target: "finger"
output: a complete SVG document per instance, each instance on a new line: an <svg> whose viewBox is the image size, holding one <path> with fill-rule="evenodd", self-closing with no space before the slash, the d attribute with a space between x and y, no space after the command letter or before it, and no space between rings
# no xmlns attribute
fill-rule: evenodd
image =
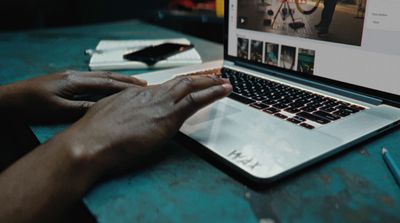
<svg viewBox="0 0 400 223"><path fill-rule="evenodd" d="M213 75L181 75L169 80L162 84L170 88L174 87L176 85L180 82L186 79L190 79L191 78L195 79L197 78L212 77L217 78L217 76Z"/></svg>
<svg viewBox="0 0 400 223"><path fill-rule="evenodd" d="M232 86L229 84L224 84L222 85L213 86L203 90L191 93L178 102L176 106L177 106L178 111L184 119L187 119L197 111L206 106L220 99L229 95L232 91Z"/></svg>
<svg viewBox="0 0 400 223"><path fill-rule="evenodd" d="M63 119L66 120L74 120L79 118L83 116L95 103L96 102L84 101L76 101L64 99L61 99L59 103L63 109L62 114L63 112Z"/></svg>
<svg viewBox="0 0 400 223"><path fill-rule="evenodd" d="M93 77L103 78L107 79L111 79L117 81L133 84L141 86L147 86L147 81L130 76L126 76L119 74L111 72L105 71L102 71L98 72L88 72L84 73L84 76Z"/></svg>
<svg viewBox="0 0 400 223"><path fill-rule="evenodd" d="M170 95L174 98L175 101L178 101L185 97L189 94L200 90L206 89L213 86L226 84L229 83L229 80L220 78L216 76L212 75L208 75L210 76L187 76L179 77L172 81L168 83L169 87L169 91Z"/></svg>
<svg viewBox="0 0 400 223"><path fill-rule="evenodd" d="M81 78L77 81L78 85L82 90L82 93L85 93L89 95L97 95L102 96L100 95L106 96L119 92L128 88L136 86L134 84L123 82L113 80L115 79L107 78L95 77L91 77L89 78Z"/></svg>

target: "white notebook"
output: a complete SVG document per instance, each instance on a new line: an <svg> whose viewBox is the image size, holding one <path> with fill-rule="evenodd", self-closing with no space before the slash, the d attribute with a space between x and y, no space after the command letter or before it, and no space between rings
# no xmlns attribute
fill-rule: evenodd
<svg viewBox="0 0 400 223"><path fill-rule="evenodd" d="M190 41L186 39L158 39L156 40L103 40L99 42L93 55L90 60L89 66L91 70L111 70L134 69L151 69L166 68L203 63L202 62L201 57L195 48L178 54L161 61L150 67L142 62L124 60L123 55L127 53L142 49L148 46L162 44L167 42L171 43L190 44Z"/></svg>

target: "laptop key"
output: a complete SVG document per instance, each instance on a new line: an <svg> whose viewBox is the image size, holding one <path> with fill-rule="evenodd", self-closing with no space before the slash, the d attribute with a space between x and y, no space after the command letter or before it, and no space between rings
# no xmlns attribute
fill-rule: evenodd
<svg viewBox="0 0 400 223"><path fill-rule="evenodd" d="M301 110L297 108L290 107L284 110L286 111L293 114L300 112L301 112Z"/></svg>
<svg viewBox="0 0 400 223"><path fill-rule="evenodd" d="M329 113L332 112L336 111L337 109L332 107L326 106L322 107L319 109L321 110Z"/></svg>
<svg viewBox="0 0 400 223"><path fill-rule="evenodd" d="M356 109L349 107L341 105L342 106L335 107L339 110L345 111L351 113L356 113L360 111L357 109Z"/></svg>
<svg viewBox="0 0 400 223"><path fill-rule="evenodd" d="M306 123L302 123L299 125L308 129L314 129L315 127Z"/></svg>
<svg viewBox="0 0 400 223"><path fill-rule="evenodd" d="M325 106L323 105L322 104L313 102L313 103L306 104L308 105L306 106L318 108Z"/></svg>
<svg viewBox="0 0 400 223"><path fill-rule="evenodd" d="M356 109L362 111L360 110L365 110L365 108L360 106L355 105L351 105L350 108Z"/></svg>
<svg viewBox="0 0 400 223"><path fill-rule="evenodd" d="M331 107L339 106L339 103L335 102L329 102L327 103L322 103L324 106Z"/></svg>
<svg viewBox="0 0 400 223"><path fill-rule="evenodd" d="M255 102L255 103L250 104L251 107L261 110L269 107L270 106L260 102Z"/></svg>
<svg viewBox="0 0 400 223"><path fill-rule="evenodd" d="M333 121L337 120L341 118L340 116L335 115L322 111L319 111L315 112L312 114L322 117L331 121Z"/></svg>
<svg viewBox="0 0 400 223"><path fill-rule="evenodd" d="M301 110L306 112L310 112L310 113L315 111L318 109L315 107L310 106L307 106L299 108Z"/></svg>
<svg viewBox="0 0 400 223"><path fill-rule="evenodd" d="M273 100L268 99L263 101L262 102L268 105L272 105L277 104L277 102Z"/></svg>
<svg viewBox="0 0 400 223"><path fill-rule="evenodd" d="M293 118L288 118L290 119L286 119L286 120L295 124L298 124L302 122L298 120Z"/></svg>
<svg viewBox="0 0 400 223"><path fill-rule="evenodd" d="M350 106L352 104L345 102L339 102L341 105L346 106Z"/></svg>
<svg viewBox="0 0 400 223"><path fill-rule="evenodd" d="M257 101L261 101L266 99L262 96L254 96L250 98Z"/></svg>
<svg viewBox="0 0 400 223"><path fill-rule="evenodd" d="M331 121L328 120L318 116L310 114L310 113L305 112L304 112L297 113L297 116L299 116L308 120L313 121L317 123L322 124L322 125L330 123Z"/></svg>
<svg viewBox="0 0 400 223"><path fill-rule="evenodd" d="M304 104L308 103L308 101L304 99L297 99L297 101L296 99L294 103L304 106Z"/></svg>
<svg viewBox="0 0 400 223"><path fill-rule="evenodd" d="M276 113L273 115L279 118L284 119L289 118L287 116L279 113Z"/></svg>
<svg viewBox="0 0 400 223"><path fill-rule="evenodd" d="M280 109L274 108L275 107L271 107L269 108L263 110L263 111L270 114L274 114L280 112Z"/></svg>
<svg viewBox="0 0 400 223"><path fill-rule="evenodd" d="M231 93L228 97L235 100L245 104L250 104L256 102L256 101L246 97L239 95L235 93Z"/></svg>
<svg viewBox="0 0 400 223"><path fill-rule="evenodd" d="M294 103L290 103L289 106L293 108L297 108L305 106L304 105L304 103L296 102L292 102Z"/></svg>
<svg viewBox="0 0 400 223"><path fill-rule="evenodd" d="M279 99L278 101L279 103L288 104L294 102L286 97L282 99Z"/></svg>
<svg viewBox="0 0 400 223"><path fill-rule="evenodd" d="M306 119L298 116L294 116L293 119L297 120L301 122L307 121L306 120Z"/></svg>
<svg viewBox="0 0 400 223"><path fill-rule="evenodd" d="M341 110L333 112L334 115L337 115L342 117L346 117L350 115L351 115L351 113L346 111Z"/></svg>
<svg viewBox="0 0 400 223"><path fill-rule="evenodd" d="M276 104L273 106L279 109L284 109L290 106L287 106L289 105L282 103L278 103L280 104Z"/></svg>

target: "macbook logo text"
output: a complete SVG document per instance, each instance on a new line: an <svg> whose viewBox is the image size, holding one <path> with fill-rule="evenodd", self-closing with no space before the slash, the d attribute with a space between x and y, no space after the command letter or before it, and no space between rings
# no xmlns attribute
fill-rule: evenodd
<svg viewBox="0 0 400 223"><path fill-rule="evenodd" d="M253 170L257 167L261 167L261 163L260 163L252 157L242 153L242 152L236 150L232 150L228 155L229 159L230 158L237 163L249 168L252 170Z"/></svg>

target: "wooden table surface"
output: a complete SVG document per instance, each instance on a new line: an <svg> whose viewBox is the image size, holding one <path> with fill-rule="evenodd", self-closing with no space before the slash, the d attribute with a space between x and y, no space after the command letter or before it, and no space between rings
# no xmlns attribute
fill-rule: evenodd
<svg viewBox="0 0 400 223"><path fill-rule="evenodd" d="M400 190L384 163L380 151L381 146L387 147L400 162L400 129L398 128L374 138L278 182L270 185L255 185L237 176L222 165L216 165L212 159L208 159L195 145L179 143L172 141L164 147L170 151L167 157L152 166L118 178L108 180L94 187L84 198L84 202L99 222L266 222L400 222ZM222 59L222 46L217 44L137 21L128 21L106 24L58 29L28 31L24 32L0 33L0 83L4 84L60 70L69 69L87 70L88 58L83 55L83 51L88 48L94 48L100 39L146 39L187 37L193 42L205 61ZM39 139L43 142L68 126L34 126L33 128ZM146 71L124 71L125 74L147 72Z"/></svg>

